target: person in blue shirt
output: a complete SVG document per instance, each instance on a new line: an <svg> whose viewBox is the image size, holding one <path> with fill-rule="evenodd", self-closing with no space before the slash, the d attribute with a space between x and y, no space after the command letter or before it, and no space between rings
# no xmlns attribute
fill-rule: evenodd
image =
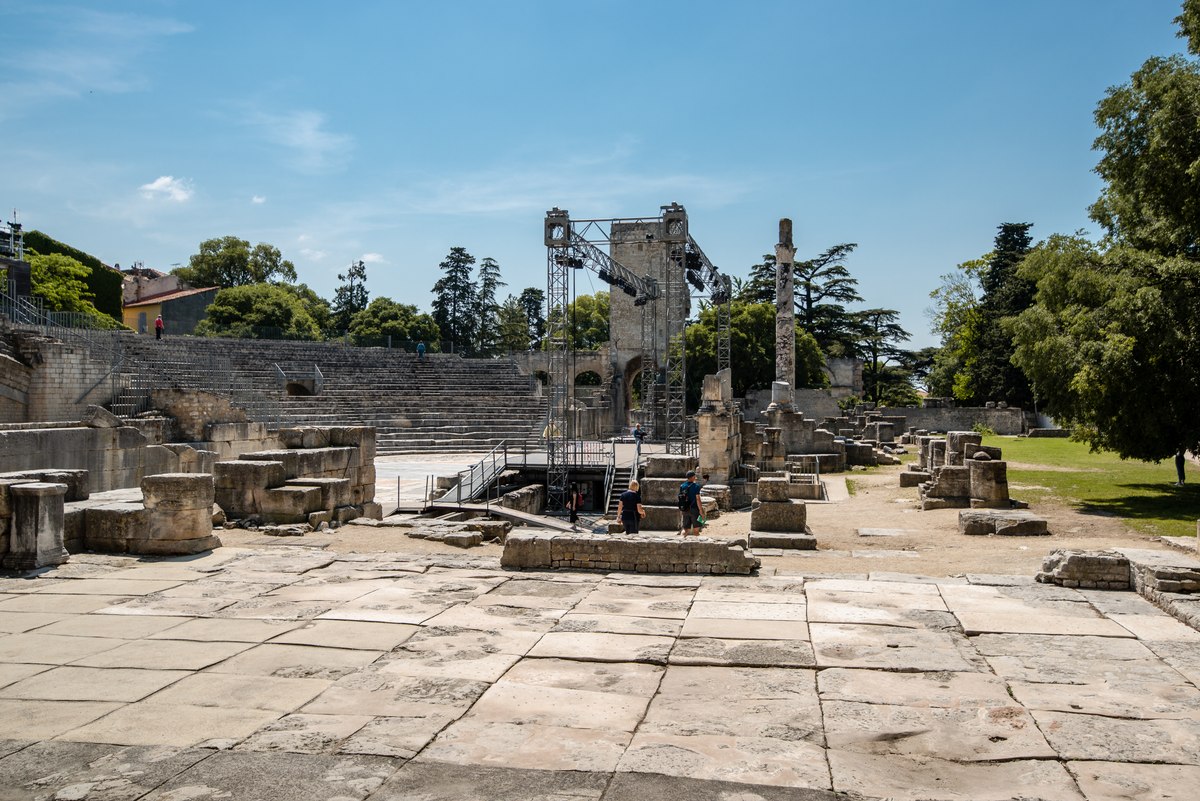
<svg viewBox="0 0 1200 801"><path fill-rule="evenodd" d="M699 519L701 515L701 508L699 498L702 485L696 482L696 471L689 470L686 475L686 481L680 485L680 493L687 495L687 509L681 509L682 525L681 535L686 536L699 536Z"/></svg>
<svg viewBox="0 0 1200 801"><path fill-rule="evenodd" d="M426 346L423 341L419 341L417 345L416 350L419 362L423 362L425 360Z"/></svg>
<svg viewBox="0 0 1200 801"><path fill-rule="evenodd" d="M645 514L639 489L639 481L631 480L626 491L622 492L618 501L617 516L623 527L626 534L639 534L640 520Z"/></svg>

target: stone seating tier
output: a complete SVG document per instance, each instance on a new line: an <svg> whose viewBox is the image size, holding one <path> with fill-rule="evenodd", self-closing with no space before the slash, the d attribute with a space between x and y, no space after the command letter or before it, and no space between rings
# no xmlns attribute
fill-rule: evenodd
<svg viewBox="0 0 1200 801"><path fill-rule="evenodd" d="M173 384L181 388L220 390L212 376L194 365L209 360L225 361L242 384L263 397L278 398L283 425L371 425L377 427L380 452L471 451L491 448L502 441L525 440L538 436L544 426L546 401L539 396L530 378L519 373L514 362L507 359L466 360L452 354L431 354L419 365L415 355L397 350L352 347L344 344L184 337L156 340L127 333L117 335L131 359L164 366ZM285 396L279 386L275 365L279 364L291 380L310 377L315 364L325 380L318 396Z"/></svg>

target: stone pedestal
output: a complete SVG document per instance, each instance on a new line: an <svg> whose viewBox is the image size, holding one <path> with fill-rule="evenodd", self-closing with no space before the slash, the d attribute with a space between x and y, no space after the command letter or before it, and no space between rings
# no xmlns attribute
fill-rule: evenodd
<svg viewBox="0 0 1200 801"><path fill-rule="evenodd" d="M220 540L212 534L212 509L214 501L214 482L211 474L174 473L148 476L142 480L143 501L149 518L146 530L128 540L128 551L132 553L177 554L190 554L220 546ZM308 488L319 495L319 488Z"/></svg>
<svg viewBox="0 0 1200 801"><path fill-rule="evenodd" d="M64 501L67 485L37 482L14 485L9 488L13 507L12 528L8 552L2 560L3 567L11 569L26 570L61 564L67 561L69 556L63 545L64 527Z"/></svg>
<svg viewBox="0 0 1200 801"><path fill-rule="evenodd" d="M982 507L1007 508L1011 506L1006 471L1006 462L980 459L972 459L967 461L970 477L970 494L973 506Z"/></svg>
<svg viewBox="0 0 1200 801"><path fill-rule="evenodd" d="M761 478L758 483L758 494L759 504L751 513L751 531L807 533L806 520L806 506L803 501L791 499L787 478Z"/></svg>

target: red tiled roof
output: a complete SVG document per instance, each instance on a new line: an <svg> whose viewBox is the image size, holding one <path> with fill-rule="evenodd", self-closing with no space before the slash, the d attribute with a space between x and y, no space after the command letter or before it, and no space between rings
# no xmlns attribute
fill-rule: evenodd
<svg viewBox="0 0 1200 801"><path fill-rule="evenodd" d="M146 305L154 305L173 300L198 294L215 291L220 289L220 287L210 287L206 288L173 290L144 297L134 302L129 302L124 304L125 308Z"/></svg>

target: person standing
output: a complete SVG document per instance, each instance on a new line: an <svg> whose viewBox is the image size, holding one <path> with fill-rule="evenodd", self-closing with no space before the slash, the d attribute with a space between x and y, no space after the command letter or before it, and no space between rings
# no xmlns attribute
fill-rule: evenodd
<svg viewBox="0 0 1200 801"><path fill-rule="evenodd" d="M155 324L156 340L161 340L165 328L165 324L161 314L156 317Z"/></svg>
<svg viewBox="0 0 1200 801"><path fill-rule="evenodd" d="M699 500L701 485L696 482L696 474L694 470L689 470L686 475L686 481L680 485L679 496L679 503L682 520L682 528L681 535L686 536L699 536L699 519L701 515L701 509Z"/></svg>
<svg viewBox="0 0 1200 801"><path fill-rule="evenodd" d="M621 493L618 500L617 515L618 520L622 525L626 534L639 534L640 519L645 516L645 512L639 490L639 483L636 479L630 481L627 490Z"/></svg>
<svg viewBox="0 0 1200 801"><path fill-rule="evenodd" d="M425 358L426 346L422 339L417 345L416 350L418 358L418 362L424 362Z"/></svg>
<svg viewBox="0 0 1200 801"><path fill-rule="evenodd" d="M636 444L640 450L640 448L644 440L645 433L640 423L637 423L634 428L632 434Z"/></svg>
<svg viewBox="0 0 1200 801"><path fill-rule="evenodd" d="M567 502L567 507L569 511L569 521L572 526L572 530L576 529L579 517L578 512L584 501L583 495L575 484L572 484Z"/></svg>

